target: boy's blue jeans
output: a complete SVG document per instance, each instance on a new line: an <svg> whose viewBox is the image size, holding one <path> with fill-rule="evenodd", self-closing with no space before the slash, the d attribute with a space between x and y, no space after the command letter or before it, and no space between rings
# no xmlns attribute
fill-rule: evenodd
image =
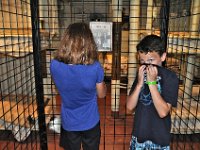
<svg viewBox="0 0 200 150"><path fill-rule="evenodd" d="M170 146L165 146L163 147L157 144L153 143L151 142L153 141L145 141L144 143L140 143L138 142L136 137L132 136L132 138L130 144L130 150L170 150Z"/></svg>

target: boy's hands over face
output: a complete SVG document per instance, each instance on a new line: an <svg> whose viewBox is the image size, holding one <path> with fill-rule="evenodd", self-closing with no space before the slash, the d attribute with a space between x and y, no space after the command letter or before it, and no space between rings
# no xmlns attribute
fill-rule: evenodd
<svg viewBox="0 0 200 150"><path fill-rule="evenodd" d="M146 66L144 65L143 65L139 67L138 76L138 85L143 86L144 82L144 74L146 70L145 71Z"/></svg>
<svg viewBox="0 0 200 150"><path fill-rule="evenodd" d="M157 79L158 71L157 67L152 65L148 65L146 68L147 76L147 81L151 81L149 82L153 81L156 81Z"/></svg>

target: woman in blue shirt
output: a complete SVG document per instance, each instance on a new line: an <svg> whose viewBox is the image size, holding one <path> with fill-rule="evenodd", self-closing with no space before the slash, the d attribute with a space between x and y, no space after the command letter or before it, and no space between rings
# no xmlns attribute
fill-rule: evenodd
<svg viewBox="0 0 200 150"><path fill-rule="evenodd" d="M102 98L106 97L106 86L104 82L104 71L101 65L98 61L97 47L94 40L92 33L89 27L86 23L73 23L68 26L61 41L59 49L56 51L55 56L50 65L50 70L52 77L61 97L61 127L62 127L60 139L60 144L64 149L71 150L81 150L81 144L84 150L99 150L100 136L101 135L100 128L100 117L97 102L97 97Z"/></svg>

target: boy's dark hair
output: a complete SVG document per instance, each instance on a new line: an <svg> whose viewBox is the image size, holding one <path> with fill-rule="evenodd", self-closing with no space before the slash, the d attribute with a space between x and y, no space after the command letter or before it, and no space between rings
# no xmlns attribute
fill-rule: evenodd
<svg viewBox="0 0 200 150"><path fill-rule="evenodd" d="M161 57L164 52L165 52L165 48L163 40L160 37L156 35L151 34L153 35L148 35L141 40L136 47L137 48L137 52L145 53L146 55L146 53L155 51L156 52L157 52Z"/></svg>

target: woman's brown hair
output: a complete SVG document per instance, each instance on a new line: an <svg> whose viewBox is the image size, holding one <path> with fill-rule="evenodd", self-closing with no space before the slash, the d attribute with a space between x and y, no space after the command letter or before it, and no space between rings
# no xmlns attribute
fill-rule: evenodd
<svg viewBox="0 0 200 150"><path fill-rule="evenodd" d="M59 49L56 51L55 55L55 59L56 59L67 64L82 64L86 65L89 64L93 64L97 59L97 47L92 33L90 29L88 24L84 23L72 23L74 24L70 24L66 30L61 41Z"/></svg>

